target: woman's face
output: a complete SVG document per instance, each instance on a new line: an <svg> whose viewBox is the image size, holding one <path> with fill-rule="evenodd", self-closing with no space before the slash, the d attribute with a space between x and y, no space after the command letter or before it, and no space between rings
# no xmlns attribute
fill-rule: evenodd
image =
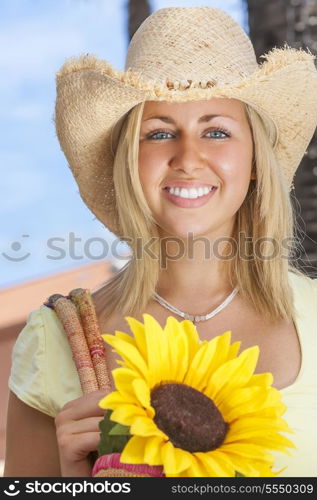
<svg viewBox="0 0 317 500"><path fill-rule="evenodd" d="M139 175L145 198L158 225L166 233L185 238L190 231L194 235L231 234L235 215L245 199L251 177L253 149L252 136L243 105L239 100L214 98L210 100L181 103L174 103L149 101L145 103L140 132L139 167Z"/></svg>

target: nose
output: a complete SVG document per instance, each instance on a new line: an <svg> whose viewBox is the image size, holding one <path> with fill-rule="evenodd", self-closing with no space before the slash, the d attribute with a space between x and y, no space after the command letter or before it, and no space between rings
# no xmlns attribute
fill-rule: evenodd
<svg viewBox="0 0 317 500"><path fill-rule="evenodd" d="M188 174L190 174L197 169L205 168L205 163L203 155L195 141L184 138L179 140L175 150L174 148L172 157L169 162L170 167L176 170L180 170Z"/></svg>

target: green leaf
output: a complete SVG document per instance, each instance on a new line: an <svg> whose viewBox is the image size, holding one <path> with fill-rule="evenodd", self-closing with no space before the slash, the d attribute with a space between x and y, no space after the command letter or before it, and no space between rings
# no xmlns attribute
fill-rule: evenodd
<svg viewBox="0 0 317 500"><path fill-rule="evenodd" d="M114 428L120 425L110 420L111 412L109 409L105 413L103 420L99 424L99 428L101 432L100 436L100 440L98 448L98 452L99 456L112 453L121 452L131 436L126 433L124 435L120 434L110 435L110 431ZM124 426L120 426L123 428Z"/></svg>
<svg viewBox="0 0 317 500"><path fill-rule="evenodd" d="M241 473L240 473L236 471L235 473L235 477L247 477Z"/></svg>
<svg viewBox="0 0 317 500"><path fill-rule="evenodd" d="M123 435L129 435L129 430L130 428L121 424L117 423L118 424L115 424L109 432L108 434L111 435L118 435L116 436Z"/></svg>

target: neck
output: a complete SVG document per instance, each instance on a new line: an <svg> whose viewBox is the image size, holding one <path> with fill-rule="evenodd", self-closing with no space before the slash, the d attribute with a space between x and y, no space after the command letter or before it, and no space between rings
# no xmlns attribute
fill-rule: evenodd
<svg viewBox="0 0 317 500"><path fill-rule="evenodd" d="M221 255L215 256L211 253L210 258L206 252L206 241L210 242L210 248L213 249L213 240L205 238L194 238L194 245L188 240L184 241L184 247L180 248L180 245L175 242L168 241L168 250L166 247L164 238L162 241L162 266L156 290L159 295L179 309L198 314L204 314L224 300L232 291L233 287L227 274L227 261L221 259ZM173 260L166 256L174 256Z"/></svg>

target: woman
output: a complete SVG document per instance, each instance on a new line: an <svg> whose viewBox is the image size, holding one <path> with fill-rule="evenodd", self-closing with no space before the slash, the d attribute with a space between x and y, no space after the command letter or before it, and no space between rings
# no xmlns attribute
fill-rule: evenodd
<svg viewBox="0 0 317 500"><path fill-rule="evenodd" d="M229 329L233 339L241 341L243 348L256 344L261 348L257 372L271 372L288 408L285 418L296 431L294 441L298 449L290 459L280 459L276 466L287 466L284 476L313 476L316 471L317 441L315 419L317 344L311 333L317 319L314 305L317 299L317 283L292 268L290 261L294 225L289 195L293 176L316 127L317 105L316 101L317 75L311 54L288 48L273 50L261 67L257 65L251 43L241 28L225 12L207 7L161 9L143 23L130 43L125 72L116 71L105 62L86 56L67 62L57 76L56 124L59 140L78 184L83 200L99 219L120 238L127 240L133 251L133 258L116 276L93 293L102 332L127 331L124 315L133 315L141 320L144 312L151 314L163 325L171 313L179 320L185 314L202 316L194 319L201 339L210 339ZM103 415L97 404L103 394L99 391L83 396L67 340L54 311L43 306L32 313L15 346L10 383L11 392L8 414L6 476L88 476L92 472L88 454L96 449L99 439L98 424ZM107 360L110 370L115 366L115 355L107 350Z"/></svg>

